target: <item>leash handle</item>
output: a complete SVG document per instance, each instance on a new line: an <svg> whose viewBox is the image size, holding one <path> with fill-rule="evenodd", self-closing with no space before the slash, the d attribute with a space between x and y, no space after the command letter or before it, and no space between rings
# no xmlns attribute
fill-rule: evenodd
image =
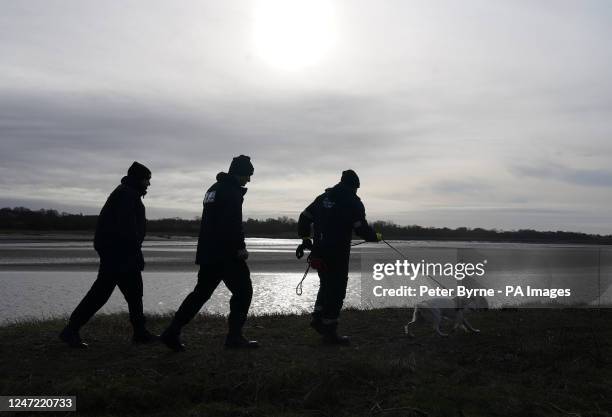
<svg viewBox="0 0 612 417"><path fill-rule="evenodd" d="M301 296L303 292L303 282L307 276L308 273L311 266L310 263L310 255L307 259L308 264L304 274L302 278L296 287L295 292L296 290L296 295Z"/></svg>

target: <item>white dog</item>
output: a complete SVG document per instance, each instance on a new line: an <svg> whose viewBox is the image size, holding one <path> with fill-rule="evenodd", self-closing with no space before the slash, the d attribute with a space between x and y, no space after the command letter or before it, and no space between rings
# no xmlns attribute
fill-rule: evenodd
<svg viewBox="0 0 612 417"><path fill-rule="evenodd" d="M448 334L441 331L440 326L443 319L454 320L453 331L462 328L465 332L470 331L478 334L480 330L474 328L466 319L465 314L471 311L488 309L488 303L485 297L478 296L467 298L462 297L448 298L433 298L418 303L414 309L412 321L408 323L404 326L404 332L411 337L415 337L408 327L421 321L429 322L433 325L433 329L441 336L448 336Z"/></svg>

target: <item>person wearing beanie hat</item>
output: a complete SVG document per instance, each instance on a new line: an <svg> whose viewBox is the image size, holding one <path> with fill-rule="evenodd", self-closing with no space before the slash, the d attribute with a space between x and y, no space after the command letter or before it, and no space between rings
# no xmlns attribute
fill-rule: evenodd
<svg viewBox="0 0 612 417"><path fill-rule="evenodd" d="M241 155L233 158L228 171L229 175L244 176L252 176L254 172L254 168L250 160L250 156Z"/></svg>
<svg viewBox="0 0 612 417"><path fill-rule="evenodd" d="M351 242L353 231L367 242L377 242L381 240L381 235L376 233L369 225L366 219L364 206L356 192L360 185L359 176L352 170L347 170L342 172L340 182L317 197L300 215L298 223L298 236L304 240L296 251L296 257L301 258L305 249L311 249L309 260L311 267L317 269L320 281L320 285L312 315L311 327L321 335L326 343L342 345L349 344L349 337L337 335L338 320L346 293ZM314 245L311 240L314 231Z"/></svg>
<svg viewBox="0 0 612 417"><path fill-rule="evenodd" d="M109 196L98 217L94 239L94 247L100 258L99 272L95 282L71 315L68 323L59 335L60 339L72 347L85 349L88 345L81 340L79 330L109 299L116 286L120 288L128 304L130 320L134 330L132 341L136 343L149 343L158 339L145 328L145 317L143 311L143 285L141 272L144 268L144 259L141 248L145 235L145 227L146 223L145 208L141 200L150 184L151 172L148 168L135 161L128 170L128 175L122 178L121 183Z"/></svg>
<svg viewBox="0 0 612 417"><path fill-rule="evenodd" d="M166 346L175 351L182 351L186 349L180 339L181 329L196 315L213 293L222 280L233 295L230 300L230 313L228 319L228 332L225 342L225 348L257 348L258 342L246 339L241 333L249 310L253 292L249 269L246 263L248 255L246 248L242 220L242 205L247 189L243 187L249 182L254 170L249 156L241 155L232 159L228 173L221 172L216 176L217 182L208 189L204 197L202 217L195 262L200 266L197 283L193 291L187 296L178 309L170 324L160 336L161 340Z"/></svg>
<svg viewBox="0 0 612 417"><path fill-rule="evenodd" d="M131 176L141 180L146 180L151 178L151 171L145 166L136 161L134 161L128 170L128 176Z"/></svg>
<svg viewBox="0 0 612 417"><path fill-rule="evenodd" d="M342 172L341 180L340 182L345 185L351 188L358 189L360 186L360 182L359 178L355 172L351 169Z"/></svg>
<svg viewBox="0 0 612 417"><path fill-rule="evenodd" d="M146 195L147 189L150 185L151 171L145 166L136 161L134 161L128 170L127 176L122 179L122 184L126 184L131 187L138 190L142 196Z"/></svg>

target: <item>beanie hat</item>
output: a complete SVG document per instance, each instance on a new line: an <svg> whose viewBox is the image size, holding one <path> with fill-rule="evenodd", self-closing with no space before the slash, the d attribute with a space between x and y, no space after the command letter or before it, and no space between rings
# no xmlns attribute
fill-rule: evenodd
<svg viewBox="0 0 612 417"><path fill-rule="evenodd" d="M352 188L359 188L360 186L360 182L359 178L356 173L352 170L349 169L342 172L341 180L341 184L343 184Z"/></svg>
<svg viewBox="0 0 612 417"><path fill-rule="evenodd" d="M234 157L230 165L228 173L233 175L244 176L251 176L254 172L254 168L250 160L250 156L240 155L241 156Z"/></svg>
<svg viewBox="0 0 612 417"><path fill-rule="evenodd" d="M151 179L151 171L145 166L136 161L134 161L132 165L129 168L127 173L129 174L127 175L141 180Z"/></svg>

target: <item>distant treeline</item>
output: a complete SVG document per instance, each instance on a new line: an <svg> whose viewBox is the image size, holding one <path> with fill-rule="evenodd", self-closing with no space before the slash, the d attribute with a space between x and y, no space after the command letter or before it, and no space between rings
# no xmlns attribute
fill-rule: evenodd
<svg viewBox="0 0 612 417"><path fill-rule="evenodd" d="M372 224L376 230L382 232L385 239L412 240L462 240L512 242L545 243L612 244L612 235L596 235L581 233L557 231L537 231L528 229L513 231L503 231L461 227L455 229L445 228L423 227L415 225L401 226L389 221L377 221ZM44 209L32 210L22 207L0 209L0 231L59 231L94 232L96 224L97 215L73 214ZM296 220L288 217L280 217L275 219L258 220L249 218L244 224L245 232L248 237L272 237L295 238L297 234ZM173 236L173 235L198 236L200 224L200 218L191 220L176 218L148 220L147 229L149 234Z"/></svg>

